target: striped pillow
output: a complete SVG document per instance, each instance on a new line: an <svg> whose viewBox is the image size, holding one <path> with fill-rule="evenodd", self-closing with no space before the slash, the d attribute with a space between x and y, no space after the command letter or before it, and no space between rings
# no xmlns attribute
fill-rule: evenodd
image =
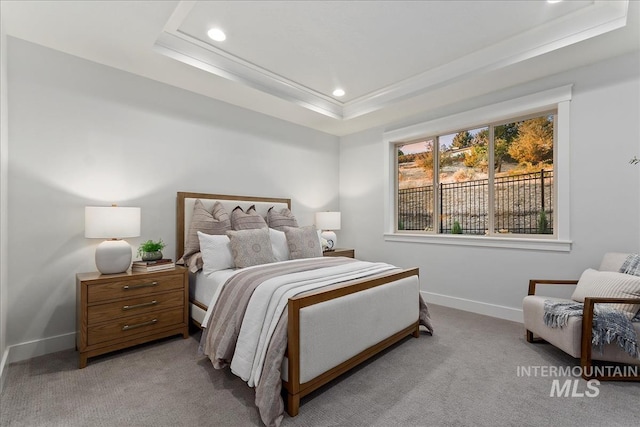
<svg viewBox="0 0 640 427"><path fill-rule="evenodd" d="M234 230L242 230L253 229L268 228L267 224L262 216L256 212L254 204L248 208L246 212L238 205L231 213L231 228Z"/></svg>
<svg viewBox="0 0 640 427"><path fill-rule="evenodd" d="M640 277L623 273L607 271L599 271L592 269L587 269L581 276L573 294L571 298L575 301L583 303L586 297L634 298L640 298ZM629 319L633 318L640 308L640 304L624 304L606 304L610 307L624 312Z"/></svg>
<svg viewBox="0 0 640 427"><path fill-rule="evenodd" d="M224 207L220 202L216 201L214 204L211 212L207 210L201 200L197 198L194 205L190 226L185 243L184 252L183 257L177 262L180 264L189 264L189 258L194 254L200 251L200 244L197 232L199 231L205 234L214 235L225 235L227 231L231 229L231 224L229 216Z"/></svg>
<svg viewBox="0 0 640 427"><path fill-rule="evenodd" d="M283 208L280 212L276 212L272 206L268 211L267 216L267 223L269 227L280 231L284 231L284 227L299 227L296 219L288 208Z"/></svg>

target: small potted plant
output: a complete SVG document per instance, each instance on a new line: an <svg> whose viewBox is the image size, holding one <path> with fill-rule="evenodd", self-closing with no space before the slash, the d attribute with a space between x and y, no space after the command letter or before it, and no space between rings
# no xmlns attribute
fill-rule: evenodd
<svg viewBox="0 0 640 427"><path fill-rule="evenodd" d="M163 255L161 251L166 245L161 239L157 241L148 240L140 245L138 249L138 254L143 261L152 261L162 259Z"/></svg>

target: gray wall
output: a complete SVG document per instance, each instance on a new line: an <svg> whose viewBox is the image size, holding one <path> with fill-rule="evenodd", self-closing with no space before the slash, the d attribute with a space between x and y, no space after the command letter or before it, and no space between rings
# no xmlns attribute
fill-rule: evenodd
<svg viewBox="0 0 640 427"><path fill-rule="evenodd" d="M7 362L6 340L7 318L7 285L8 281L7 266L7 249L8 245L7 226L8 197L7 184L8 169L7 165L8 159L7 155L8 141L7 76L7 38L4 30L2 10L3 6L0 1L0 392L3 390L6 373L5 366Z"/></svg>
<svg viewBox="0 0 640 427"><path fill-rule="evenodd" d="M628 55L514 88L449 107L444 115L467 111L477 105L487 105L567 84L574 84L571 106L570 177L570 194L559 195L570 199L572 249L569 253L395 242L386 242L383 237L384 181L381 172L384 166L383 128L373 129L342 138L340 149L340 205L344 216L340 238L342 243L355 247L359 258L386 261L402 266L416 266L420 268L422 289L428 301L515 320L521 319L521 302L530 278L577 278L584 269L598 266L603 253L609 251L639 251L639 166L628 165L629 160L640 153L640 133L638 123L640 115L640 58L636 55ZM427 120L416 118L415 123Z"/></svg>
<svg viewBox="0 0 640 427"><path fill-rule="evenodd" d="M340 139L9 37L7 58L2 58L2 67L8 65L8 92L3 84L2 99L8 95L9 124L3 108L3 133L10 123L8 138L2 135L2 168L0 178L3 186L0 204L3 225L0 236L10 249L1 253L0 351L15 360L72 347L75 330L75 273L94 270L93 255L98 242L83 238L83 207L116 203L142 207L142 237L129 240L135 248L143 239L162 238L168 243L167 254L175 255L175 192L184 191L292 197L294 212L302 224L311 224L316 210L341 209L343 226L338 235L341 247L354 247L359 258L420 267L422 287L429 301L507 318L517 318L529 277L576 278L586 267L596 267L605 251L639 251L640 167L628 165L629 158L639 154L640 63L634 54L447 107L442 116L566 84L574 83L571 113L571 192L570 196L572 252L564 253L391 242L383 240L383 132L388 129L373 129ZM417 117L408 125L437 117Z"/></svg>
<svg viewBox="0 0 640 427"><path fill-rule="evenodd" d="M11 346L11 361L74 346L75 329L75 273L95 270L93 257L98 241L84 238L84 206L92 205L138 206L142 208L142 236L128 240L135 249L142 240L162 238L168 244L165 254L175 257L175 200L177 191L187 191L292 198L292 209L301 224L312 224L316 210L338 209L338 138L220 102L192 93L9 37L8 67L10 124L9 143L9 268L7 285L8 303L6 344Z"/></svg>

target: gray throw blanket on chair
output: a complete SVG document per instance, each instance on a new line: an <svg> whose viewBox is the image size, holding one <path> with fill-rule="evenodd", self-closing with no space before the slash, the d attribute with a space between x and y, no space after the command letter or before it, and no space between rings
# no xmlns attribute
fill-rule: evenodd
<svg viewBox="0 0 640 427"><path fill-rule="evenodd" d="M596 345L602 353L603 345L615 342L627 353L632 357L640 359L640 350L638 346L637 334L632 323L624 313L620 311L596 304L594 307L594 315L592 329L592 344ZM567 325L569 317L582 316L583 312L583 304L576 302L568 302L545 300L544 305L544 324L552 328L561 328ZM634 321L640 320L640 313L635 316Z"/></svg>
<svg viewBox="0 0 640 427"><path fill-rule="evenodd" d="M629 254L619 270L619 272L626 274L634 275L636 276L640 276L640 254Z"/></svg>

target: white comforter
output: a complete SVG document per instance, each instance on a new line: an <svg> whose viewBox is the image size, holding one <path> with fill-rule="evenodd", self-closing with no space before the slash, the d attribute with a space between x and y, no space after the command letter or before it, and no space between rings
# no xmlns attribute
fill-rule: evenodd
<svg viewBox="0 0 640 427"><path fill-rule="evenodd" d="M269 342L289 298L301 293L345 281L377 274L398 268L385 263L375 263L359 261L347 264L284 275L266 281L256 288L250 299L241 327L231 365L231 371L247 382L249 386L255 387L259 382ZM209 306L210 312L222 288L221 285ZM209 312L203 324L207 324Z"/></svg>

